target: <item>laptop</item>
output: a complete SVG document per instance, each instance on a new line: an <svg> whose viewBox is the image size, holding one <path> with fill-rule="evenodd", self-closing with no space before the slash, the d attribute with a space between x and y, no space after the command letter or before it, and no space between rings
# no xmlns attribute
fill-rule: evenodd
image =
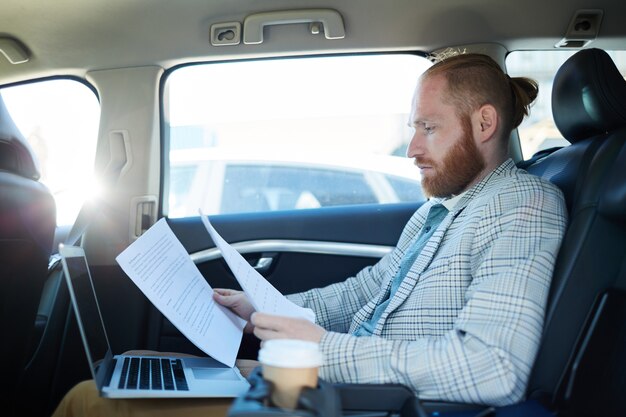
<svg viewBox="0 0 626 417"><path fill-rule="evenodd" d="M163 398L236 397L248 391L249 384L236 367L231 368L209 357L190 358L186 357L113 355L110 347L85 254L82 248L60 244L59 250L73 308L93 378L102 397L113 398Z"/></svg>

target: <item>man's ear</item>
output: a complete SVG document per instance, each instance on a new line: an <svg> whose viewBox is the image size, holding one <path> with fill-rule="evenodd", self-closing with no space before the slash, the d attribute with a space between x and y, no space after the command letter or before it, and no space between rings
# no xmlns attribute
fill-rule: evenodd
<svg viewBox="0 0 626 417"><path fill-rule="evenodd" d="M479 108L474 114L474 135L481 144L490 140L495 136L498 126L498 121L497 112L494 106L487 104Z"/></svg>

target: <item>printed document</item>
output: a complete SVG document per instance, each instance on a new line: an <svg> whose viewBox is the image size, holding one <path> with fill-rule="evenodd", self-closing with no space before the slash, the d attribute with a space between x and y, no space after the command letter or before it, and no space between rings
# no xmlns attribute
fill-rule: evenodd
<svg viewBox="0 0 626 417"><path fill-rule="evenodd" d="M237 316L228 309L216 303L212 297L213 290L202 275L183 246L171 230L165 219L161 219L119 255L115 258L123 270L155 306L169 320L193 343L205 353L228 366L233 368L246 321Z"/></svg>
<svg viewBox="0 0 626 417"><path fill-rule="evenodd" d="M202 221L217 247L219 248L226 262L256 311L277 315L299 318L304 318L315 323L315 313L310 309L298 306L286 298L259 273L233 248L222 238L212 225L207 217L200 212Z"/></svg>

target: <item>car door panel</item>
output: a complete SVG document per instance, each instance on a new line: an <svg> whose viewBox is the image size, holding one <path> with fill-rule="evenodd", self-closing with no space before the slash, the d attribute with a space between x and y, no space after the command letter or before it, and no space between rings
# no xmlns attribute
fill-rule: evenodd
<svg viewBox="0 0 626 417"><path fill-rule="evenodd" d="M279 291L286 294L331 284L353 275L364 267L373 264L394 246L406 222L420 204L404 204L342 207L292 211L213 216L211 220L216 229L254 265L262 257L271 257L272 263L264 273L267 278ZM176 329L149 301L117 265L109 266L92 264L91 269L111 347L115 353L138 349L204 354ZM167 220L173 231L197 263L198 268L212 287L240 288L210 238L199 217ZM89 376L85 361L75 366L72 371L57 375L51 384L54 404L76 382ZM67 333L61 338L62 353L56 362L59 366L65 366L82 351L80 339ZM257 354L258 340L252 336L245 335L238 356L255 359ZM72 321L67 329L76 329Z"/></svg>
<svg viewBox="0 0 626 417"><path fill-rule="evenodd" d="M224 239L235 247L244 248L244 257L254 265L260 257L271 257L273 263L264 275L283 295L326 285L343 280L369 265L373 265L382 255L393 248L406 222L420 204L410 204L359 206L295 211L215 216L211 218L213 224ZM169 219L171 228L193 257L204 251L206 260L197 263L199 269L213 288L240 288L221 256L215 254L214 245L199 218ZM179 333L169 321L158 316L151 325L159 327L158 336L154 341L159 349L198 353L197 349ZM253 243L260 247L262 251L254 251Z"/></svg>

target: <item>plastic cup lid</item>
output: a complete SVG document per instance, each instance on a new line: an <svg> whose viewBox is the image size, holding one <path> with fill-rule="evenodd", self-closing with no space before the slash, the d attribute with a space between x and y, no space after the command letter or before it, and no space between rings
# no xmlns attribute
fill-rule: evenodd
<svg viewBox="0 0 626 417"><path fill-rule="evenodd" d="M262 364L276 367L295 368L307 368L321 366L323 362L323 357L318 344L311 342L299 340L285 339L275 339L263 342L263 346L259 352L258 359Z"/></svg>

